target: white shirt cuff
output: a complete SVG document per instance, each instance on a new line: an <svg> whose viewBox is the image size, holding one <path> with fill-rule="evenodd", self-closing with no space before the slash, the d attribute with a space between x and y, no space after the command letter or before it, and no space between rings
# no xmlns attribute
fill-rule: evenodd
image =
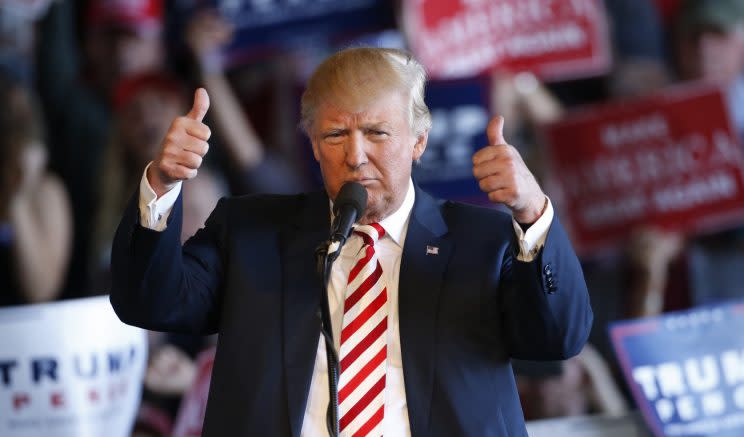
<svg viewBox="0 0 744 437"><path fill-rule="evenodd" d="M554 215L554 211L550 200L546 195L547 201L546 208L538 220L529 227L525 233L522 228L514 219L512 220L520 250L517 259L524 262L528 262L533 261L544 245Z"/></svg>
<svg viewBox="0 0 744 437"><path fill-rule="evenodd" d="M147 178L147 172L152 162L146 167L140 183L139 192L139 201L140 223L143 227L160 232L166 229L167 220L181 190L182 183L178 182L175 187L159 198L158 199Z"/></svg>

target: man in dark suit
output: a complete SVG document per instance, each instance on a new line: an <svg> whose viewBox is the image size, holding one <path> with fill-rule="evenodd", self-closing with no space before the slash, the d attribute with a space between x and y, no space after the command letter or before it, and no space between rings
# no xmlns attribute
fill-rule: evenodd
<svg viewBox="0 0 744 437"><path fill-rule="evenodd" d="M397 50L358 48L338 52L320 65L310 80L302 100L302 120L323 175L326 192L285 196L259 196L222 199L203 228L181 248L179 241L181 221L180 181L194 177L208 148L209 128L200 122L210 105L205 90L197 90L192 112L175 120L164 140L159 157L145 170L138 195L133 198L116 233L112 257L112 304L122 321L149 329L220 334L203 432L205 436L326 435L325 417L328 400L325 348L317 315L321 284L315 272L314 248L328 238L331 219L330 204L346 181L360 182L369 194L368 206L332 268L328 295L335 346L341 361L339 391L341 435L525 436L526 431L509 359L556 360L578 354L588 335L593 318L582 273L567 237L548 200L518 154L502 137L503 119L496 116L488 126L489 145L475 154L473 172L491 201L509 206L513 217L498 211L433 199L411 182L412 165L424 152L431 119L423 98L425 73L416 60Z"/></svg>

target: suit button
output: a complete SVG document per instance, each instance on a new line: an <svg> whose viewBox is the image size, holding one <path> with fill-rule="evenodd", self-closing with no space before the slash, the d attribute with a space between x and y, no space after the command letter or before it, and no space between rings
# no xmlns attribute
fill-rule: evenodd
<svg viewBox="0 0 744 437"><path fill-rule="evenodd" d="M543 270L545 274L549 276L552 275L552 267L550 263L549 263L545 265Z"/></svg>

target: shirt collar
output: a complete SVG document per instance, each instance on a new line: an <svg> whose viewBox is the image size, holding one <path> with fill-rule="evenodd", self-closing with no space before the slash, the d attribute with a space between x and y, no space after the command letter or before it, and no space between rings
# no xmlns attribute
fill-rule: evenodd
<svg viewBox="0 0 744 437"><path fill-rule="evenodd" d="M385 230L387 235L390 236L395 243L402 247L405 237L408 223L415 199L415 191L412 180L409 177L409 182L406 195L400 207L394 212L379 222L379 223Z"/></svg>

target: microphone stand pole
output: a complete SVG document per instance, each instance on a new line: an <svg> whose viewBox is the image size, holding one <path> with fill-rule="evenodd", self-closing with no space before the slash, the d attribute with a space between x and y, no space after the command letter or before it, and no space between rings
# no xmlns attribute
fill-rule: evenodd
<svg viewBox="0 0 744 437"><path fill-rule="evenodd" d="M328 286L330 279L331 267L340 252L340 244L334 251L329 254L329 249L333 243L328 240L319 245L315 252L316 260L316 268L322 282L320 305L318 313L321 323L321 332L325 340L325 346L327 362L328 378L329 402L326 419L327 428L331 437L339 437L338 401L338 380L340 372L340 365L334 342L328 298Z"/></svg>

